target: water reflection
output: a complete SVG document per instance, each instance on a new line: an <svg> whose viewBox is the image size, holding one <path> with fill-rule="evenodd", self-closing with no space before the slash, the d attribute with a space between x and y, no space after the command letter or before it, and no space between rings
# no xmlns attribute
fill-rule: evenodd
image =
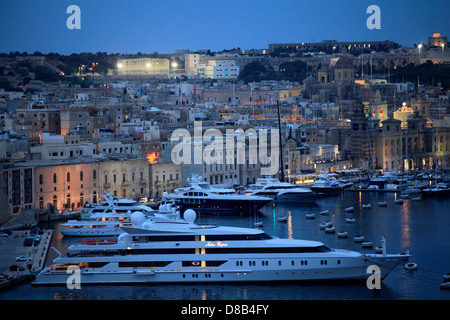
<svg viewBox="0 0 450 320"><path fill-rule="evenodd" d="M410 237L410 223L411 205L410 201L403 201L401 208L401 226L402 246L405 247L409 247L411 246Z"/></svg>
<svg viewBox="0 0 450 320"><path fill-rule="evenodd" d="M310 284L294 283L284 284L168 285L144 285L88 286L76 291L71 291L64 287L33 287L27 282L11 289L0 291L0 300L11 299L51 299L55 300L102 299L143 299L147 300L176 299L214 300L219 299L233 300L296 299L450 299L450 291L440 290L437 284L424 280L428 275L422 276L426 269L435 271L434 278L439 280L442 273L450 272L450 233L448 229L450 218L446 208L450 207L450 199L438 201L428 199L417 203L405 198L402 205L393 203L398 194L382 193L345 192L339 198L335 196L319 199L316 206L277 204L271 204L262 209L257 219L263 222L263 230L267 233L282 238L315 240L323 242L330 247L372 253L373 250L362 249L361 245L353 241L354 235L363 235L370 240L379 240L382 233L386 236L388 252L393 253L402 252L409 249L413 256L412 261L417 262L419 266L417 273L407 273L401 265L385 279L381 290L376 292L367 289L365 284ZM252 228L256 218L254 214L232 216L214 215L210 216L202 215L198 216L199 223L215 223L222 225ZM349 239L338 239L336 235L327 234L319 228L319 223L331 219L338 230L348 231ZM81 239L62 238L56 225L52 246L65 253L70 244ZM362 202L372 204L372 210L362 210ZM57 256L50 249L47 265ZM346 217L356 217L356 223L346 224ZM355 213L346 213L345 208L354 205ZM307 213L316 213L316 219L305 219ZM389 204L385 207L378 207L378 201L385 201ZM288 216L287 222L279 222L277 217ZM329 216L323 216L318 213L323 210L329 210Z"/></svg>

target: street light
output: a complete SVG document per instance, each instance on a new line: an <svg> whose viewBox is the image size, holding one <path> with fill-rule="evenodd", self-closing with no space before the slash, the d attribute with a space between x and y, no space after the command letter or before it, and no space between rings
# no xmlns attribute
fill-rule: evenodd
<svg viewBox="0 0 450 320"><path fill-rule="evenodd" d="M442 48L442 56L444 59L444 52L445 44L443 43L441 44Z"/></svg>
<svg viewBox="0 0 450 320"><path fill-rule="evenodd" d="M421 63L421 52L422 44L420 44L418 45L419 53L419 66Z"/></svg>

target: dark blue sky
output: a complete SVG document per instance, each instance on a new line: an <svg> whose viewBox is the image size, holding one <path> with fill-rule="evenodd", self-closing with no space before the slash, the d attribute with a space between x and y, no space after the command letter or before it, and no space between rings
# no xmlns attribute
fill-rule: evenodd
<svg viewBox="0 0 450 320"><path fill-rule="evenodd" d="M125 1L107 0L0 0L0 52L20 51L69 54L73 52L92 52L105 51L109 53L150 53L154 52L171 53L178 49L209 49L215 51L237 47L244 49L261 49L273 42L312 42L324 40L354 41L369 40L393 40L405 46L420 42L427 43L427 38L434 30L450 37L450 0L390 0L234 0L129 0ZM81 10L81 30L68 30L65 22L69 16L66 12L67 6L77 4ZM367 7L374 4L381 8L381 30L369 30L366 26L366 21L369 16L366 12Z"/></svg>

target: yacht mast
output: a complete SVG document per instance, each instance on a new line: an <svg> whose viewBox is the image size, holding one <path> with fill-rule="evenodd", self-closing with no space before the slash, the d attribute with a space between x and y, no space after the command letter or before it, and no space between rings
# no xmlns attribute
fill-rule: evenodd
<svg viewBox="0 0 450 320"><path fill-rule="evenodd" d="M284 171L283 151L282 144L281 124L280 113L280 109L279 102L277 99L277 106L278 118L279 136L279 147L280 157L281 175L280 180L281 182L285 182Z"/></svg>

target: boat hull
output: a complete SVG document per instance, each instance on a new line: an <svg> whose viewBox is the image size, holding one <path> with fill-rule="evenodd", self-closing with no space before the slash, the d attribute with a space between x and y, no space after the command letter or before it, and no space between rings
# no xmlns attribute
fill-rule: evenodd
<svg viewBox="0 0 450 320"><path fill-rule="evenodd" d="M428 190L426 189L421 191L421 193L424 198L442 198L440 199L450 198L450 189L436 190Z"/></svg>
<svg viewBox="0 0 450 320"><path fill-rule="evenodd" d="M272 201L272 199L258 200L230 200L204 199L196 201L190 201L188 198L186 202L184 199L176 199L176 204L181 207L182 211L189 209L193 209L198 212L225 212L234 213L232 212L253 214L260 209Z"/></svg>
<svg viewBox="0 0 450 320"><path fill-rule="evenodd" d="M261 193L254 194L256 195L265 197L269 197L273 198L273 202L282 203L295 203L314 204L316 199L316 195L315 194L311 192L312 193L285 193L273 194L261 192Z"/></svg>
<svg viewBox="0 0 450 320"><path fill-rule="evenodd" d="M79 275L79 285L98 284L149 283L185 283L236 282L259 282L310 281L367 280L373 273L368 271L369 266L377 264L380 268L380 278L384 279L398 264L408 259L409 255L375 255L362 255L351 257L336 256L332 257L303 257L300 261L298 256L274 258L268 258L251 256L229 259L222 267L181 267L181 261L176 261L165 267L159 268L128 268L94 269L81 271ZM72 272L58 271L50 271L49 267L38 274L33 285L65 285L72 280ZM255 266L248 266L254 262ZM302 263L307 260L307 264Z"/></svg>
<svg viewBox="0 0 450 320"><path fill-rule="evenodd" d="M319 195L331 195L340 194L344 189L345 188L339 187L338 188L332 187L317 187L311 186L310 188L311 190Z"/></svg>

